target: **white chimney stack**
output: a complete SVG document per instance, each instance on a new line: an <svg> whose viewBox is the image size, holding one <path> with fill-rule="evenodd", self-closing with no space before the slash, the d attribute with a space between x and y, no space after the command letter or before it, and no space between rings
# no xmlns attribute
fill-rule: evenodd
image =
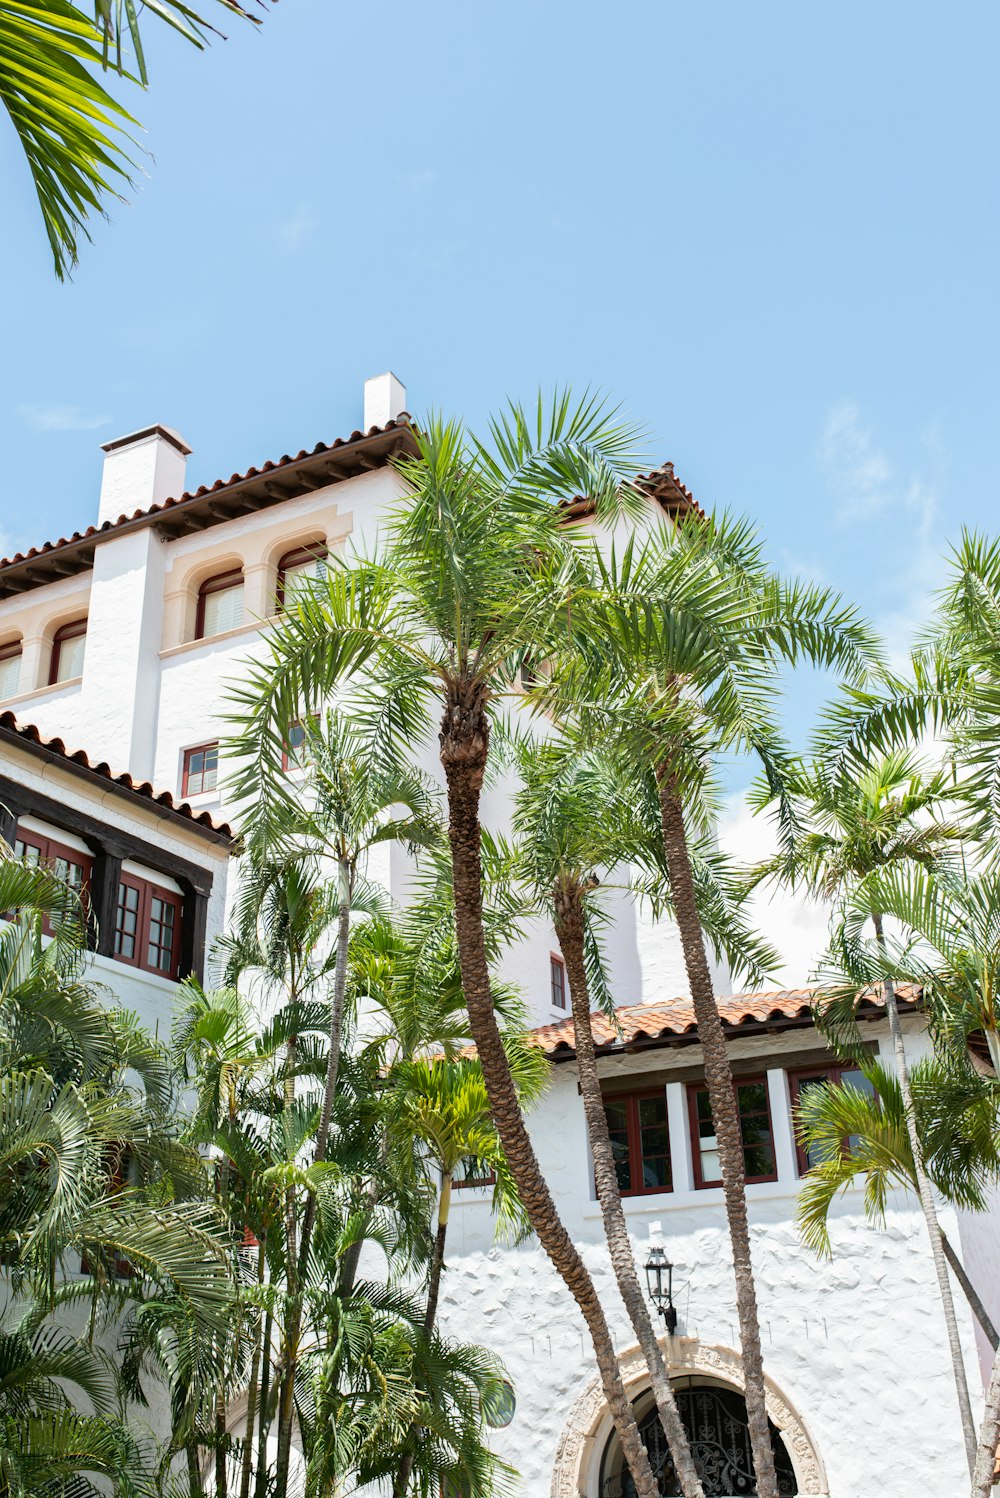
<svg viewBox="0 0 1000 1498"><path fill-rule="evenodd" d="M192 450L175 431L158 424L103 444L104 460L98 520L99 525L150 507L170 498L178 498L185 490L186 459Z"/></svg>
<svg viewBox="0 0 1000 1498"><path fill-rule="evenodd" d="M391 371L368 379L364 383L364 412L363 429L366 433L373 427L383 427L406 410L406 388Z"/></svg>

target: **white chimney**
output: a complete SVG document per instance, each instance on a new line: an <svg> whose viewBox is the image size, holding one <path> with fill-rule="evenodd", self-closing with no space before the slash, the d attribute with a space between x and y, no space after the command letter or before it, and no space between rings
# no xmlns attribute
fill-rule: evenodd
<svg viewBox="0 0 1000 1498"><path fill-rule="evenodd" d="M158 424L101 445L105 454L100 497L98 525L146 509L167 499L180 497L185 487L186 459L191 450L178 433Z"/></svg>
<svg viewBox="0 0 1000 1498"><path fill-rule="evenodd" d="M366 433L373 427L383 427L406 410L406 388L391 371L368 379L364 383L364 412L363 429Z"/></svg>

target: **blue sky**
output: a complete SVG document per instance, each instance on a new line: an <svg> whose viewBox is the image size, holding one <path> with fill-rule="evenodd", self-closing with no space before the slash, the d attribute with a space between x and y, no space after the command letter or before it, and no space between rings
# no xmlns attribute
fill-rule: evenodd
<svg viewBox="0 0 1000 1498"><path fill-rule="evenodd" d="M9 130L0 131L0 166L7 191L0 423L5 453L3 551L86 525L96 512L101 441L156 419L178 427L195 449L188 472L194 485L350 430L359 421L362 379L391 366L406 382L415 413L434 405L478 421L506 396L565 381L603 386L649 429L651 455L671 459L701 502L749 512L761 522L777 563L843 587L880 621L898 649L940 575L939 553L963 523L992 527L998 490L997 119L995 76L1000 14L990 3L676 3L511 0L496 4L282 0L258 31L232 26L229 40L200 55L149 24L150 94L132 98L146 129L148 179L96 232L71 285L54 282L23 166Z"/></svg>

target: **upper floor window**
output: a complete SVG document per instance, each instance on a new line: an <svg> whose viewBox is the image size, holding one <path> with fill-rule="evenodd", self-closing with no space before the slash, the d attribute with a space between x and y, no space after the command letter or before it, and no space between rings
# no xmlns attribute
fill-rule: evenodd
<svg viewBox="0 0 1000 1498"><path fill-rule="evenodd" d="M21 642L17 641L0 648L0 700L16 695L20 688L20 681L22 654Z"/></svg>
<svg viewBox="0 0 1000 1498"><path fill-rule="evenodd" d="M565 965L562 959L555 954L550 954L550 996L552 1008L563 1010L567 1009L567 994Z"/></svg>
<svg viewBox="0 0 1000 1498"><path fill-rule="evenodd" d="M604 1105L620 1192L623 1196L672 1191L672 1181L666 1096L663 1086L653 1090L606 1098Z"/></svg>
<svg viewBox="0 0 1000 1498"><path fill-rule="evenodd" d="M215 789L218 781L218 764L219 748L218 741L188 749L184 755L182 782L182 796L187 797Z"/></svg>
<svg viewBox="0 0 1000 1498"><path fill-rule="evenodd" d="M50 672L50 684L60 683L82 676L85 649L87 626L87 618L82 618L61 626L56 632L53 641Z"/></svg>
<svg viewBox="0 0 1000 1498"><path fill-rule="evenodd" d="M837 1085L852 1087L857 1091L868 1096L875 1096L875 1088L869 1079L859 1069L849 1066L830 1065L789 1074L791 1099L796 1115L800 1104L811 1088L824 1085L830 1086ZM796 1149L799 1170L801 1174L829 1157L820 1146L815 1145L807 1151L799 1138L796 1129ZM844 1141L844 1148L851 1151L858 1143L857 1136L851 1136Z"/></svg>
<svg viewBox="0 0 1000 1498"><path fill-rule="evenodd" d="M766 1077L738 1079L734 1082L742 1138L745 1175L748 1182L777 1180L776 1163ZM696 1084L688 1088L688 1096L695 1184L699 1188L721 1184L722 1176L718 1137L715 1128L708 1090L704 1084Z"/></svg>
<svg viewBox="0 0 1000 1498"><path fill-rule="evenodd" d="M180 894L160 887L129 873L121 873L117 894L114 942L114 955L119 960L165 977L176 978L179 970L182 913L183 903Z"/></svg>
<svg viewBox="0 0 1000 1498"><path fill-rule="evenodd" d="M298 548L285 554L280 560L278 565L276 603L279 610L289 607L299 596L308 591L310 584L325 575L327 552L325 543L317 542L312 545Z"/></svg>
<svg viewBox="0 0 1000 1498"><path fill-rule="evenodd" d="M199 588L195 635L198 639L211 637L242 626L244 619L244 583L242 570L235 570L207 579Z"/></svg>

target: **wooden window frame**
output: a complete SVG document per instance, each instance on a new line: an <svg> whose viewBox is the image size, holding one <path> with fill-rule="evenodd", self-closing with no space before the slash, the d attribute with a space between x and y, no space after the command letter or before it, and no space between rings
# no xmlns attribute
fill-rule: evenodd
<svg viewBox="0 0 1000 1498"><path fill-rule="evenodd" d="M81 637L86 637L88 625L88 616L84 616L58 627L53 637L50 660L49 685L61 684L58 676L61 654L61 647L65 641ZM77 679L71 677L66 680L72 680Z"/></svg>
<svg viewBox="0 0 1000 1498"><path fill-rule="evenodd" d="M709 1091L704 1081L688 1083L687 1092L689 1127L694 1185L697 1190L722 1189L722 1180L706 1182L702 1177L700 1139L698 1130L697 1093ZM769 1086L766 1073L733 1078L734 1092L738 1093L741 1087L762 1084L766 1103L769 1141L774 1164L773 1172L762 1175L745 1175L746 1185L778 1181L778 1164ZM746 1147L744 1144L744 1168Z"/></svg>
<svg viewBox="0 0 1000 1498"><path fill-rule="evenodd" d="M135 953L130 957L115 949L112 954L114 960L170 981L176 981L179 975L185 905L184 896L124 870L119 873L114 903L115 922L113 946L117 947L119 902L119 892L122 886L135 889L139 895L136 912ZM155 897L173 906L176 913L173 927L174 937L171 966L168 970L148 963L148 952L152 901Z"/></svg>
<svg viewBox="0 0 1000 1498"><path fill-rule="evenodd" d="M319 540L313 543L297 547L286 553L279 560L277 566L277 579L275 597L276 610L280 612L284 609L285 603L286 573L294 568L305 565L312 561L326 560L329 556L329 549L325 540Z"/></svg>
<svg viewBox="0 0 1000 1498"><path fill-rule="evenodd" d="M797 1113L800 1096L800 1081L815 1077L824 1077L833 1085L841 1086L844 1073L857 1073L862 1071L856 1063L844 1064L836 1061L826 1065L818 1065L790 1070L787 1073L792 1114L792 1125L798 1174L803 1178L811 1169L800 1141L797 1126ZM846 1153L849 1142L845 1140L843 1147Z"/></svg>
<svg viewBox="0 0 1000 1498"><path fill-rule="evenodd" d="M626 1125L630 1180L629 1188L620 1188L621 1198L671 1194L674 1189L671 1150L669 1111L667 1107L665 1086L605 1095L604 1104L626 1105ZM669 1184L648 1186L642 1182L642 1169L641 1128L639 1116L639 1103L652 1098L662 1103L664 1108L664 1125L667 1131L667 1150L666 1159Z"/></svg>
<svg viewBox="0 0 1000 1498"><path fill-rule="evenodd" d="M550 1007L554 1011L565 1014L569 1012L568 982L565 962L560 953L550 952ZM559 1004L555 1000L556 985L555 976L557 972L561 975L559 984L563 1002Z"/></svg>
<svg viewBox="0 0 1000 1498"><path fill-rule="evenodd" d="M17 825L14 834L14 845L15 857L17 843L36 849L40 854L39 862L52 867L53 873L55 861L61 859L81 868L83 876L78 890L84 917L89 909L90 886L93 876L93 857L46 835ZM47 915L42 919L42 928L45 934L52 935L53 929Z"/></svg>
<svg viewBox="0 0 1000 1498"><path fill-rule="evenodd" d="M191 795L205 794L217 788L219 741L208 741L185 750L183 758L182 779L182 795L185 799ZM190 779L191 775L190 764L193 756L200 753L205 754L214 749L216 753L216 781L215 785L195 791L190 790ZM204 778L204 768L201 773Z"/></svg>
<svg viewBox="0 0 1000 1498"><path fill-rule="evenodd" d="M212 594L229 590L239 586L245 586L244 568L240 567L210 577L200 584L198 591L195 626L195 640L215 637L205 635L205 599Z"/></svg>
<svg viewBox="0 0 1000 1498"><path fill-rule="evenodd" d="M484 1175L460 1179L454 1175L452 1181L452 1190L458 1190L476 1188L490 1187L496 1184L496 1174L494 1170L490 1170Z"/></svg>
<svg viewBox="0 0 1000 1498"><path fill-rule="evenodd" d="M282 758L281 765L283 773L301 771L304 767L302 762L294 757L295 750L300 748L305 742L305 726L303 720L298 719L289 725L288 734L298 729L302 729L303 733L301 744L290 748L287 736L282 745Z"/></svg>

